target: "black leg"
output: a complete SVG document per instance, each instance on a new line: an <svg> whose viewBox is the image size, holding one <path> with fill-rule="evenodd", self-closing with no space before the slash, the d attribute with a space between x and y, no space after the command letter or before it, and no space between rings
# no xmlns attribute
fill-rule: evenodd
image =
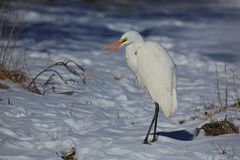
<svg viewBox="0 0 240 160"><path fill-rule="evenodd" d="M158 117L159 109L159 104L155 102L155 111L156 117L155 115L155 120L154 133L152 141L153 142L157 141L157 136L156 132L157 126Z"/></svg>
<svg viewBox="0 0 240 160"><path fill-rule="evenodd" d="M145 144L149 144L148 139L149 136L153 125L155 121L155 133L156 131L156 124L157 126L156 122L158 114L158 112L155 112L158 111L159 111L159 105L157 110L157 106L156 108L155 106L155 111L153 118L150 125L146 136L143 143ZM154 138L155 136L156 132L155 134L154 132ZM155 105L156 106L156 102Z"/></svg>
<svg viewBox="0 0 240 160"><path fill-rule="evenodd" d="M153 124L155 120L156 114L154 114L153 118L150 125L146 136L143 143L145 144L149 144L148 139L148 138L150 134L150 132L152 128Z"/></svg>

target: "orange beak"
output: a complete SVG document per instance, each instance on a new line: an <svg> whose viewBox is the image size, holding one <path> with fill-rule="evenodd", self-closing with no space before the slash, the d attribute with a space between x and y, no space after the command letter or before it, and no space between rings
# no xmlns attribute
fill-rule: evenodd
<svg viewBox="0 0 240 160"><path fill-rule="evenodd" d="M121 46L122 40L120 39L118 40L106 45L104 48L110 51L107 52L108 56L109 55L118 50Z"/></svg>

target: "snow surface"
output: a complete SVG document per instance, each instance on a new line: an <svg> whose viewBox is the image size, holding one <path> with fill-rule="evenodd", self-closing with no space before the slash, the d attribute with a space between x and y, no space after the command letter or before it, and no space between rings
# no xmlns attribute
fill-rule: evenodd
<svg viewBox="0 0 240 160"><path fill-rule="evenodd" d="M73 3L52 6L40 5L31 5L24 11L24 15L21 20L23 24L15 52L25 52L28 60L28 65L34 75L46 67L50 59L54 62L70 59L84 65L88 79L86 85L76 85L64 88L68 91L74 90L74 95L68 95L49 93L45 95L38 95L25 90L19 86L12 84L10 90L0 90L1 97L0 106L0 160L40 160L47 159L51 160L62 159L59 155L61 151L68 148L75 147L77 152L76 156L78 160L106 159L153 160L159 159L164 160L220 160L224 159L235 160L240 160L240 138L239 134L224 135L215 137L207 137L202 133L190 141L177 140L182 136L177 132L176 138L170 138L169 135L182 130L193 133L195 128L209 121L204 115L204 105L209 104L216 98L216 81L215 66L217 62L220 80L224 78L224 64L225 58L236 73L240 73L239 36L240 21L235 19L240 17L240 9L235 6L223 7L226 2L222 1L218 5L194 4L180 6L172 9L171 3L163 5L157 9L157 5L150 6L141 1L140 5L129 9L115 5L100 9L95 5L71 1ZM174 115L167 119L161 111L159 116L158 127L159 134L158 141L150 145L142 144L154 111L154 106L150 97L137 87L135 75L128 69L122 49L110 56L104 54L102 48L106 43L118 38L127 30L136 30L142 33L146 40L154 40L162 44L169 52L177 65L178 99L178 109ZM239 118L240 114L239 110L231 108L225 112L217 113L213 119L222 119L227 115L231 117L236 125L240 126ZM232 79L230 70L228 74L229 88L229 104L239 91L239 82ZM69 72L62 72L68 76ZM224 85L224 80L219 82ZM116 81L116 77L121 79Z"/></svg>

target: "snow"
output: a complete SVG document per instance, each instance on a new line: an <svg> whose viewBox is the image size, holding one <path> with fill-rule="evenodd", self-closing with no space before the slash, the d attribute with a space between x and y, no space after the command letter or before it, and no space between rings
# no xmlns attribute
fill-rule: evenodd
<svg viewBox="0 0 240 160"><path fill-rule="evenodd" d="M179 139L179 134L193 133L195 128L209 121L204 114L204 106L216 100L216 84L215 63L217 63L220 79L224 77L224 64L225 58L236 73L240 73L239 66L239 34L238 29L240 22L231 18L232 13L240 18L240 11L237 7L233 13L227 8L211 11L209 17L205 18L196 11L196 19L174 16L178 10L162 11L155 12L150 9L146 13L140 13L134 8L130 9L133 15L127 13L122 15L122 10L118 8L107 10L96 9L93 5L78 2L81 4L48 6L44 5L31 5L24 12L24 16L21 20L23 24L15 52L25 51L27 58L27 62L33 73L36 74L50 63L69 59L85 66L87 78L87 84L65 86L66 91L75 90L74 95L57 94L50 92L45 95L39 95L25 90L20 86L12 83L10 90L0 90L1 97L0 106L0 160L38 160L47 159L52 160L61 159L60 155L62 150L75 147L77 152L75 157L79 160L103 159L112 160L118 159L141 160L154 160L158 159L165 160L220 160L225 159L240 160L240 134L223 135L214 137L206 137L203 132L192 140L184 141ZM141 32L146 40L154 40L162 44L168 51L177 65L178 99L178 111L168 119L160 112L158 123L158 131L160 131L157 142L150 145L142 144L154 111L154 105L150 97L136 85L136 78L127 66L122 49L110 56L104 55L102 47L107 43L121 36L123 32L133 29ZM217 113L213 118L222 119L227 115L231 117L236 125L240 126L239 118L240 114L239 109L230 108L225 112ZM239 91L239 82L229 78L229 97L236 96L235 90ZM224 11L230 16L217 17ZM64 75L70 76L67 71L62 71ZM233 103L233 99L229 98L229 103ZM200 118L193 119L194 115ZM230 71L227 77L231 77ZM168 137L173 134L174 138ZM215 16L212 12L217 12ZM180 120L185 122L180 124Z"/></svg>

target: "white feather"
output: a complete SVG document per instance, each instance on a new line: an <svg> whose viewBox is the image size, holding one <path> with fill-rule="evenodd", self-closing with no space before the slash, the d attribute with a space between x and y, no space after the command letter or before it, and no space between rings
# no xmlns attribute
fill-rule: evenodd
<svg viewBox="0 0 240 160"><path fill-rule="evenodd" d="M141 36L137 32L133 31L128 31L121 37L129 39L122 45L126 45L126 52L125 52L127 60L129 66L133 71L136 74L139 85L143 88L148 91L152 99L159 104L164 113L167 118L176 110L177 106L176 78L175 68L176 66L173 61L169 55L161 46L154 42L144 42Z"/></svg>
<svg viewBox="0 0 240 160"><path fill-rule="evenodd" d="M176 91L176 85L175 66L172 60L164 49L156 43L154 42L145 42L140 48L138 51L137 56L137 75L142 82L152 98L155 102L159 103L160 106L164 113L167 117L171 115L176 109L177 104Z"/></svg>

